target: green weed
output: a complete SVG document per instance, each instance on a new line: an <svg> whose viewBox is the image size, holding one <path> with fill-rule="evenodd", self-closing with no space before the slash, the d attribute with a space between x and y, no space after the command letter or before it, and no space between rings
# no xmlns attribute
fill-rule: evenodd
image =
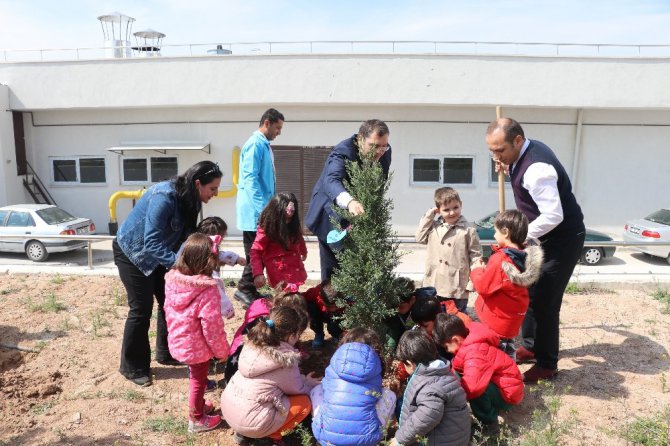
<svg viewBox="0 0 670 446"><path fill-rule="evenodd" d="M103 309L98 309L91 312L91 316L92 330L94 338L97 338L101 336L106 336L110 334L108 329L107 333L103 333L103 328L107 327L107 328L111 327L111 323L107 320L106 315L106 311Z"/></svg>
<svg viewBox="0 0 670 446"><path fill-rule="evenodd" d="M228 278L224 280L224 285L228 287L233 287L237 286L237 285L236 281L232 278Z"/></svg>
<svg viewBox="0 0 670 446"><path fill-rule="evenodd" d="M111 291L111 295L112 301L113 302L115 306L121 306L126 305L127 301L127 296L123 293L115 286L114 286Z"/></svg>
<svg viewBox="0 0 670 446"><path fill-rule="evenodd" d="M564 443L564 437L569 435L576 424L576 411L572 410L569 417L563 420L559 419L558 414L562 404L562 395L558 393L552 383L545 381L540 381L536 387L531 389L531 391L541 392L542 398L545 404L546 410L541 410L537 409L533 411L530 428L522 430L522 436L518 446L558 446Z"/></svg>
<svg viewBox="0 0 670 446"><path fill-rule="evenodd" d="M8 288L6 289L0 290L0 296L8 295L16 293L20 291L19 289L12 288Z"/></svg>
<svg viewBox="0 0 670 446"><path fill-rule="evenodd" d="M63 303L58 301L54 292L50 292L43 299L41 303L35 303L29 298L27 303L28 307L31 312L38 312L45 313L54 312L56 313L65 310L67 307Z"/></svg>
<svg viewBox="0 0 670 446"><path fill-rule="evenodd" d="M146 397L141 392L134 390L126 390L120 397L124 400L133 402L142 400Z"/></svg>
<svg viewBox="0 0 670 446"><path fill-rule="evenodd" d="M670 314L670 291L666 290L658 289L651 294L654 299L660 302L664 305L663 314Z"/></svg>
<svg viewBox="0 0 670 446"><path fill-rule="evenodd" d="M573 295L577 294L581 294L583 291L580 285L574 282L570 282L566 288L564 293Z"/></svg>
<svg viewBox="0 0 670 446"><path fill-rule="evenodd" d="M51 283L54 284L59 285L64 283L65 281L62 276L58 273L56 273L51 279Z"/></svg>
<svg viewBox="0 0 670 446"><path fill-rule="evenodd" d="M47 413L50 409L56 405L56 400L52 400L42 404L37 404L35 405L30 408L30 412L35 415L39 415Z"/></svg>
<svg viewBox="0 0 670 446"><path fill-rule="evenodd" d="M150 418L143 423L147 429L153 432L162 433L167 433L180 436L187 436L187 425L183 419L179 419L171 415L163 417Z"/></svg>
<svg viewBox="0 0 670 446"><path fill-rule="evenodd" d="M624 426L621 432L621 437L632 444L642 446L667 446L670 442L670 405L662 411L649 417L638 417L633 421Z"/></svg>

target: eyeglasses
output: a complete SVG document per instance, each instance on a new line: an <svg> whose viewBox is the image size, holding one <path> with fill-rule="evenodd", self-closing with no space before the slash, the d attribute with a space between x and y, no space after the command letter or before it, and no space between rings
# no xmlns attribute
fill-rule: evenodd
<svg viewBox="0 0 670 446"><path fill-rule="evenodd" d="M385 153L392 147L388 144L384 145L379 145L368 143L367 146L368 150L374 150L376 153L381 154Z"/></svg>

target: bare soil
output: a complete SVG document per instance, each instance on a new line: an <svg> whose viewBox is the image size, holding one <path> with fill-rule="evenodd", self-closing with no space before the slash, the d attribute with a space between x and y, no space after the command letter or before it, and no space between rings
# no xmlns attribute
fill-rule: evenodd
<svg viewBox="0 0 670 446"><path fill-rule="evenodd" d="M186 433L188 387L186 367L165 367L153 362L154 386L140 389L118 374L118 358L126 311L125 292L117 277L2 274L0 278L0 371L0 445L139 445L205 444L232 445L232 431L226 426L205 434L191 435ZM562 438L566 445L626 445L620 431L636 417L650 417L670 406L670 315L664 313L665 306L650 297L649 290L640 289L622 291L595 290L565 296L561 318L561 348L560 373L553 382L555 392L562 396L557 424L568 429ZM541 388L535 392L528 391L523 402L503 416L515 436L521 436L525 430L540 428L531 426L534 411L547 412L549 389ZM300 346L312 355L302 366L305 372L314 370L322 374L332 352L332 345L321 351L310 350L311 333L308 329ZM236 317L225 324L230 340L244 312L237 306ZM221 389L206 395L218 406ZM220 367L209 376L221 380L224 368Z"/></svg>

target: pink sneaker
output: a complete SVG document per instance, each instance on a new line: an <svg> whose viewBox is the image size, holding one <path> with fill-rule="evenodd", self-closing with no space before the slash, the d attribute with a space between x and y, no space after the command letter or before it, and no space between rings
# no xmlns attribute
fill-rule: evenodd
<svg viewBox="0 0 670 446"><path fill-rule="evenodd" d="M205 415L198 420L189 420L188 427L188 433L200 433L209 431L215 429L220 424L222 420L220 416L216 415Z"/></svg>

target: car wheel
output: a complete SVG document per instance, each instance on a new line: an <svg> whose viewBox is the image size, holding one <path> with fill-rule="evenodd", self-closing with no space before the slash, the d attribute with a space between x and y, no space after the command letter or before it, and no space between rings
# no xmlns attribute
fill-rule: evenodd
<svg viewBox="0 0 670 446"><path fill-rule="evenodd" d="M593 266L591 265L596 265L601 262L604 256L603 252L600 248L594 247L586 247L582 252L581 260L583 264Z"/></svg>
<svg viewBox="0 0 670 446"><path fill-rule="evenodd" d="M48 257L48 253L43 243L36 240L32 240L26 245L25 250L27 257L31 260L37 262L41 262L45 261Z"/></svg>

